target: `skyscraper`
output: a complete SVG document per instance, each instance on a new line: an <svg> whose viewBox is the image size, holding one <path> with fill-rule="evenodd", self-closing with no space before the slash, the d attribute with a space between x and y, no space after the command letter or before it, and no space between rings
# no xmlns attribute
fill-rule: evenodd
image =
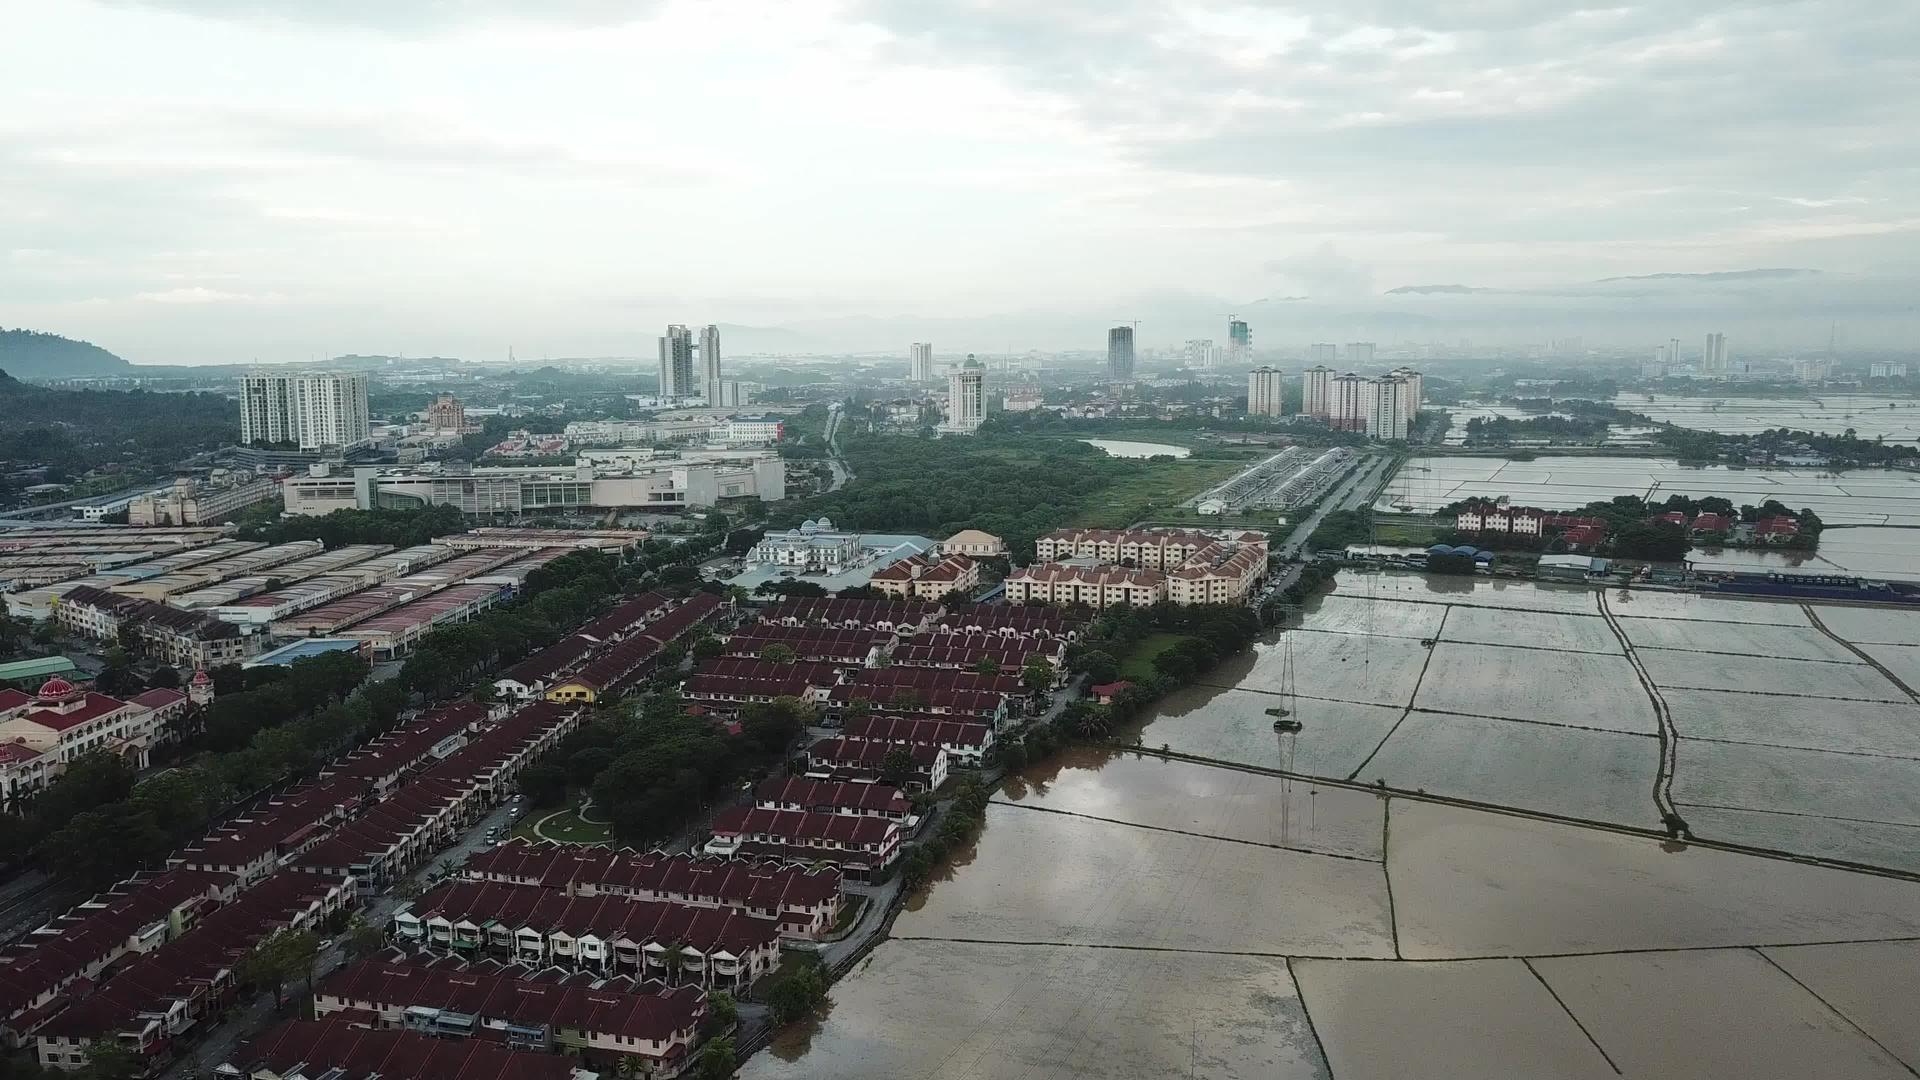
<svg viewBox="0 0 1920 1080"><path fill-rule="evenodd" d="M1338 363L1338 348L1336 344L1330 343L1316 343L1309 346L1309 359L1313 364L1331 366Z"/></svg>
<svg viewBox="0 0 1920 1080"><path fill-rule="evenodd" d="M668 325L666 336L659 338L659 398L664 401L692 396L694 391L693 342L688 328L680 324Z"/></svg>
<svg viewBox="0 0 1920 1080"><path fill-rule="evenodd" d="M1185 344L1186 366L1191 370L1210 371L1218 366L1219 352L1212 339L1190 339Z"/></svg>
<svg viewBox="0 0 1920 1080"><path fill-rule="evenodd" d="M933 370L932 347L930 343L915 342L910 345L910 379L915 382L929 382L933 380Z"/></svg>
<svg viewBox="0 0 1920 1080"><path fill-rule="evenodd" d="M1323 421L1330 420L1331 400L1331 383L1334 373L1330 367L1320 365L1306 370L1303 374L1303 394L1302 411L1304 415ZM1323 348L1332 352L1334 345L1314 345L1316 353Z"/></svg>
<svg viewBox="0 0 1920 1080"><path fill-rule="evenodd" d="M370 438L369 378L366 374L308 373L295 375L257 374L243 376L241 400L242 442L293 442L304 450L356 446Z"/></svg>
<svg viewBox="0 0 1920 1080"><path fill-rule="evenodd" d="M941 430L958 434L973 434L984 420L984 366L970 353L961 367L949 376L949 397L947 417Z"/></svg>
<svg viewBox="0 0 1920 1080"><path fill-rule="evenodd" d="M1375 344L1371 342L1355 342L1347 344L1347 365L1350 369L1358 367L1371 365L1374 361Z"/></svg>
<svg viewBox="0 0 1920 1080"><path fill-rule="evenodd" d="M1674 338L1669 340L1668 348L1670 365L1678 366L1681 361L1681 344L1679 338Z"/></svg>
<svg viewBox="0 0 1920 1080"><path fill-rule="evenodd" d="M702 389L704 399L708 407L718 407L722 405L722 391L721 350L718 327L714 323L702 328L700 342L700 355L704 376Z"/></svg>
<svg viewBox="0 0 1920 1080"><path fill-rule="evenodd" d="M1109 329L1108 348L1109 377L1112 381L1119 382L1130 381L1133 377L1135 361L1134 340L1134 328L1130 326L1118 326Z"/></svg>
<svg viewBox="0 0 1920 1080"><path fill-rule="evenodd" d="M1249 416L1271 416L1276 417L1284 415L1283 373L1278 369L1270 367L1261 367L1250 372L1248 378L1248 399L1247 412Z"/></svg>
<svg viewBox="0 0 1920 1080"><path fill-rule="evenodd" d="M1230 319L1228 326L1228 359L1230 364L1236 368L1252 364L1252 348L1250 328L1244 320Z"/></svg>
<svg viewBox="0 0 1920 1080"><path fill-rule="evenodd" d="M1725 333L1714 332L1707 334L1701 367L1701 372L1706 375L1720 376L1728 373L1728 360Z"/></svg>

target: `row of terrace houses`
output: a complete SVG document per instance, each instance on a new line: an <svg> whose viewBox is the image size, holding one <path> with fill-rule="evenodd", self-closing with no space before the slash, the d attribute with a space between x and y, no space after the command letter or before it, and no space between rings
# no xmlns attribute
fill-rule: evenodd
<svg viewBox="0 0 1920 1080"><path fill-rule="evenodd" d="M778 922L729 910L612 896L582 897L543 887L460 881L441 885L394 914L393 935L402 944L469 957L489 957L538 966L560 965L610 975L621 974L730 990L742 989L777 966L781 936Z"/></svg>
<svg viewBox="0 0 1920 1080"><path fill-rule="evenodd" d="M707 1012L706 993L694 986L675 987L623 977L610 979L562 968L535 969L486 961L473 965L450 957L422 964L392 955L349 965L325 979L316 990L311 1008L317 1021L335 1016L367 1022L376 1030L402 1029L445 1039L477 1039L501 1043L511 1049L567 1053L606 1073L666 1080L684 1073L700 1040L700 1023Z"/></svg>
<svg viewBox="0 0 1920 1080"><path fill-rule="evenodd" d="M460 874L469 880L544 887L583 897L616 896L705 908L722 908L777 921L784 936L815 940L834 926L842 905L841 876L835 869L737 859L704 859L691 856L516 841L471 857Z"/></svg>

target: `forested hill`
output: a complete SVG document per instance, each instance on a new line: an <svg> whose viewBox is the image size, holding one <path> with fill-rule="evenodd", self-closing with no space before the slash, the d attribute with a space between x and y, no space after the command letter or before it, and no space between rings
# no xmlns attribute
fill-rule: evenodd
<svg viewBox="0 0 1920 1080"><path fill-rule="evenodd" d="M129 362L113 353L90 343L25 329L0 329L0 367L17 378L48 378L124 374L132 367Z"/></svg>

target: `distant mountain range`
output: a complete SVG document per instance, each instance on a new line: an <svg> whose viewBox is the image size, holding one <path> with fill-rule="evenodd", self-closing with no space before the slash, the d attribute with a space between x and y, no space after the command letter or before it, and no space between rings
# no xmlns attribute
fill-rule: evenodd
<svg viewBox="0 0 1920 1080"><path fill-rule="evenodd" d="M63 377L126 374L132 365L122 357L88 342L70 339L54 334L21 329L0 329L0 368L17 378L58 378Z"/></svg>

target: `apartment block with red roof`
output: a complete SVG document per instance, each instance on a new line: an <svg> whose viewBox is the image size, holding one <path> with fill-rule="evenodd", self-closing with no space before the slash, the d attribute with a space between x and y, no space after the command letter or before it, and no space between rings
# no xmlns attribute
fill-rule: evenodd
<svg viewBox="0 0 1920 1080"><path fill-rule="evenodd" d="M805 861L831 861L850 876L866 879L882 876L899 855L901 832L896 822L879 818L734 806L720 812L711 825L713 836L704 849L708 854L762 856Z"/></svg>
<svg viewBox="0 0 1920 1080"><path fill-rule="evenodd" d="M954 594L968 595L980 585L979 565L967 555L955 553L942 556L929 553L922 553L899 560L870 575L870 585L891 596L932 601L938 601Z"/></svg>

